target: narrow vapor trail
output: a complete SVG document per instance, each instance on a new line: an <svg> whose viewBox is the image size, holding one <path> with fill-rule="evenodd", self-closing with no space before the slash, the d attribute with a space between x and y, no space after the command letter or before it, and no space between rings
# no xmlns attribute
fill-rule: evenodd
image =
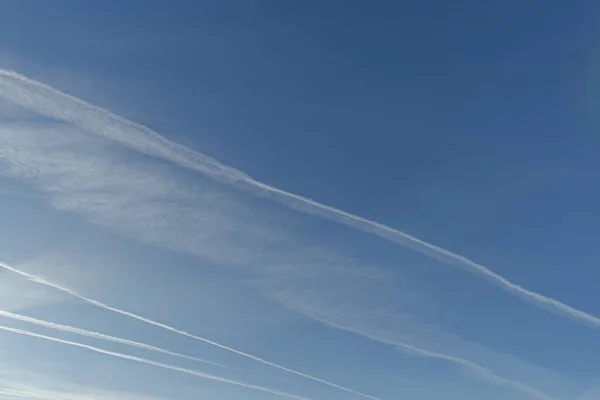
<svg viewBox="0 0 600 400"><path fill-rule="evenodd" d="M198 371L155 361L148 359L117 352L111 351L77 342L66 340L29 331L0 325L0 330L26 336L32 337L85 349L98 353L154 366L195 376L205 379L263 392L266 393L296 400L312 400L308 398L261 386L242 382Z"/></svg>
<svg viewBox="0 0 600 400"><path fill-rule="evenodd" d="M510 388L542 400L556 400L554 397L538 389L523 383L502 377L493 371L471 360L449 354L424 349L414 345L398 341L385 338L332 321L313 312L300 309L290 308L314 320L334 328L355 334L377 342L393 346L402 351L421 357L436 359L449 362L468 369L479 374L490 382L503 387Z"/></svg>
<svg viewBox="0 0 600 400"><path fill-rule="evenodd" d="M227 368L227 366L219 363L171 351L155 346L135 341L75 327L38 319L20 314L14 313L0 309L0 316L7 318L32 324L64 332L72 333L78 335L111 342L125 345L168 355L179 358Z"/></svg>
<svg viewBox="0 0 600 400"><path fill-rule="evenodd" d="M35 275L30 274L0 262L0 268L13 272L33 282L53 288L96 307L138 320L143 322L201 342L220 348L263 364L322 384L361 397L372 400L381 400L380 398L363 393L325 380L275 363L251 354L235 349L205 338L141 316L137 314L113 307L99 301L86 297L71 289L66 288Z"/></svg>
<svg viewBox="0 0 600 400"><path fill-rule="evenodd" d="M600 328L600 318L579 310L557 300L527 289L494 272L485 266L467 258L388 226L330 206L319 203L313 200L269 185L256 180L245 173L222 163L208 156L190 149L167 139L149 128L126 119L106 110L64 93L48 85L31 79L14 71L0 69L0 97L13 102L48 117L70 123L79 128L91 133L116 142L147 155L164 159L182 167L196 171L212 179L250 192L258 196L271 199L297 211L314 215L385 239L391 242L407 247L424 255L461 268L485 278L497 286L538 306L592 325Z"/></svg>

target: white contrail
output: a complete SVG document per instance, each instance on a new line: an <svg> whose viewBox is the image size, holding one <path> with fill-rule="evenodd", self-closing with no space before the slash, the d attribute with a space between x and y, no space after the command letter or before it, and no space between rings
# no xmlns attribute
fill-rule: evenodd
<svg viewBox="0 0 600 400"><path fill-rule="evenodd" d="M0 262L0 267L24 277L31 281L53 288L102 309L135 319L142 322L194 339L239 355L280 370L320 383L357 396L372 400L382 400L377 397L366 394L322 379L275 363L242 351L226 346L203 337L199 336L141 316L137 314L113 307L99 301L86 297L71 289L66 288L35 275L30 274Z"/></svg>
<svg viewBox="0 0 600 400"><path fill-rule="evenodd" d="M312 214L380 237L397 244L408 247L427 256L449 264L457 266L486 278L492 283L537 305L595 326L600 328L600 318L589 314L554 299L524 288L512 282L483 265L445 249L419 239L401 231L356 215L277 188L258 181L238 170L223 164L208 156L192 150L165 138L149 128L126 119L106 110L64 93L48 85L31 79L14 71L0 69L0 97L18 104L48 117L68 122L82 129L151 156L162 158L185 168L197 171L214 180L246 190L263 197L269 198L297 211Z"/></svg>
<svg viewBox="0 0 600 400"><path fill-rule="evenodd" d="M191 356L171 351L155 346L144 343L126 339L75 327L38 319L20 314L0 309L0 316L44 327L78 335L111 342L125 345L168 355L179 358L222 367L228 367L222 364Z"/></svg>
<svg viewBox="0 0 600 400"><path fill-rule="evenodd" d="M190 369L176 366L122 353L111 351L77 342L66 340L29 331L0 325L0 330L18 334L46 340L86 349L94 352L158 367L191 375L206 379L267 393L296 400L311 400L305 397L288 393L262 386L242 382Z"/></svg>

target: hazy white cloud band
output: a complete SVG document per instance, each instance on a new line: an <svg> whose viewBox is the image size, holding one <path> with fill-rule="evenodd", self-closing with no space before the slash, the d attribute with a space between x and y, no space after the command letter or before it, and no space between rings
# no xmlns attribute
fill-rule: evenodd
<svg viewBox="0 0 600 400"><path fill-rule="evenodd" d="M292 193L265 184L234 168L227 166L208 156L168 140L151 129L116 115L105 109L98 107L13 71L0 69L0 96L45 116L70 123L81 129L119 143L142 153L167 160L179 166L199 172L212 179L276 201L295 210L315 215L372 234L414 250L434 259L466 269L483 277L500 287L537 305L600 328L600 318L589 314L554 299L524 288L514 283L484 266L465 257L421 240L401 231Z"/></svg>

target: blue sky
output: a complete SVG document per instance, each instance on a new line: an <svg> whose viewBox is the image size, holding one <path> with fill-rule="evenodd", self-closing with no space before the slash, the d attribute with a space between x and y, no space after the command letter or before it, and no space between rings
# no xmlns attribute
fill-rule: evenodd
<svg viewBox="0 0 600 400"><path fill-rule="evenodd" d="M600 225L596 180L600 146L600 5L592 1L404 2L225 0L168 2L8 1L1 3L0 34L0 398L129 400L196 399L391 399L590 400L600 398L600 363L595 351L600 345L600 304L597 290Z"/></svg>

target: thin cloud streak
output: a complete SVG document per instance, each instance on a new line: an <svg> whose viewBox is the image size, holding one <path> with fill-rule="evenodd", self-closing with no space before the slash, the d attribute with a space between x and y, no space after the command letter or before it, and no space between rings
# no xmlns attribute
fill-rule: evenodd
<svg viewBox="0 0 600 400"><path fill-rule="evenodd" d="M155 346L144 343L126 339L75 327L38 319L20 314L0 309L0 316L14 320L20 321L51 329L96 339L115 343L150 351L164 354L179 358L222 367L229 368L226 365L196 357L191 356L171 351Z"/></svg>
<svg viewBox="0 0 600 400"><path fill-rule="evenodd" d="M353 333L377 342L393 346L404 352L418 356L446 361L466 368L478 374L485 379L497 385L513 389L541 400L556 400L554 397L538 389L523 383L501 377L493 371L470 360L460 357L435 351L427 350L410 344L388 339L354 328L332 321L326 317L322 316L310 311L293 308L292 309L314 320L334 328Z"/></svg>
<svg viewBox="0 0 600 400"><path fill-rule="evenodd" d="M357 391L293 369L285 367L275 363L242 351L221 344L156 321L145 318L137 314L113 307L101 302L82 295L73 290L61 286L35 275L30 274L0 262L0 267L24 277L33 282L47 286L79 299L93 306L125 316L169 331L222 349L253 360L260 363L325 385L351 394L372 400L381 400L380 398Z"/></svg>
<svg viewBox="0 0 600 400"><path fill-rule="evenodd" d="M292 394L262 386L250 384L218 376L186 368L176 366L151 360L122 353L107 350L77 342L70 341L25 330L0 325L0 330L17 334L41 339L85 349L98 353L145 364L155 366L161 368L199 377L205 379L254 390L282 397L298 400L312 400L302 396Z"/></svg>
<svg viewBox="0 0 600 400"><path fill-rule="evenodd" d="M495 285L540 307L600 328L600 318L570 306L557 300L524 288L499 275L483 265L448 250L424 241L394 228L277 188L258 181L241 171L223 164L208 156L192 150L165 138L149 128L126 119L106 110L64 93L46 84L36 81L16 72L0 69L0 97L13 102L48 117L68 122L86 131L116 142L145 154L167 160L182 167L196 171L216 181L242 189L259 196L271 199L297 211L314 215L385 239L389 241L412 249L426 256L464 269L485 278Z"/></svg>

